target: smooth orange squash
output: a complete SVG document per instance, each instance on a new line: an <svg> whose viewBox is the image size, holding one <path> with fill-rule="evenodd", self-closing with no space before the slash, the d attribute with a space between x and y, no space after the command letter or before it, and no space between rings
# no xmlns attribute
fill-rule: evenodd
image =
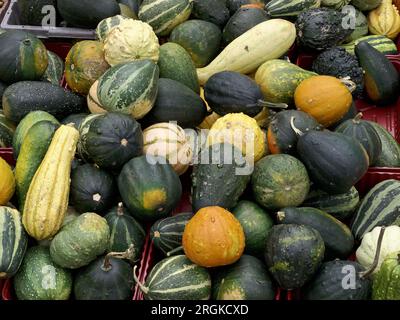
<svg viewBox="0 0 400 320"><path fill-rule="evenodd" d="M214 206L200 209L188 223L185 228L182 241L185 254L191 261L198 265L205 267L217 267L231 264L239 260L243 253L245 245L245 236L240 222L228 211L220 207Z"/></svg>
<svg viewBox="0 0 400 320"><path fill-rule="evenodd" d="M339 121L349 110L352 104L352 99L351 90L354 90L354 83L347 80L340 80L334 77L328 76L314 76L303 81L296 89L294 97L297 109L309 114L325 127L329 127ZM344 82L347 82L351 88L347 87Z"/></svg>
<svg viewBox="0 0 400 320"><path fill-rule="evenodd" d="M15 180L13 172L11 168L4 159L0 157L0 205L6 205L12 197L14 193L15 189Z"/></svg>

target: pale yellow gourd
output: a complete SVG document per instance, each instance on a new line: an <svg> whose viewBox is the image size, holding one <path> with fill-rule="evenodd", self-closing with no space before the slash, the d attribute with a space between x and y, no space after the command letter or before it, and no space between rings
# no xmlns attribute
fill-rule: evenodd
<svg viewBox="0 0 400 320"><path fill-rule="evenodd" d="M204 85L209 78L216 73L224 71L233 71L245 74L253 73L260 65L269 60L278 58L287 52L294 43L296 36L296 29L294 24L286 20L280 19L271 19L257 25L240 36L233 41L206 67L197 69L200 84Z"/></svg>
<svg viewBox="0 0 400 320"><path fill-rule="evenodd" d="M370 12L368 16L368 22L370 33L377 35L382 35L386 36L391 39L395 39L400 32L400 17L399 12L396 6L392 2L392 0L383 0L381 4L375 9Z"/></svg>
<svg viewBox="0 0 400 320"><path fill-rule="evenodd" d="M12 169L4 159L0 157L0 205L6 205L13 195L15 190L15 178Z"/></svg>

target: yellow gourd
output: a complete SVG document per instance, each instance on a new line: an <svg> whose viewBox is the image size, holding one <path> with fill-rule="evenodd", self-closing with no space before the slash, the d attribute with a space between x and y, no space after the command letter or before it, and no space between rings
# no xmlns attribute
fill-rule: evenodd
<svg viewBox="0 0 400 320"><path fill-rule="evenodd" d="M386 36L391 39L395 39L400 32L400 17L398 9L392 2L392 0L383 0L381 4L375 9L370 12L368 16L368 22L370 33L377 35L382 35Z"/></svg>
<svg viewBox="0 0 400 320"><path fill-rule="evenodd" d="M12 197L14 193L15 189L15 178L12 169L4 159L0 157L0 205L6 205Z"/></svg>

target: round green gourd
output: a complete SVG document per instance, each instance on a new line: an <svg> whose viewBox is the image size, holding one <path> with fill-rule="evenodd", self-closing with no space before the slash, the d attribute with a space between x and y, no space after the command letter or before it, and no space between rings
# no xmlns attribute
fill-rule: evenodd
<svg viewBox="0 0 400 320"><path fill-rule="evenodd" d="M174 80L180 82L188 87L194 91L194 92L199 93L200 89L196 68L192 59L190 55L183 47L175 43L169 42L160 46L160 52L158 64L160 71L160 78L166 78Z"/></svg>
<svg viewBox="0 0 400 320"><path fill-rule="evenodd" d="M237 263L218 270L215 276L213 276L213 300L273 300L275 296L274 286L265 265L261 260L249 255L243 255Z"/></svg>
<svg viewBox="0 0 400 320"><path fill-rule="evenodd" d="M255 199L260 204L267 209L274 210L290 206L298 206L304 201L308 193L310 185L310 181L305 166L298 160L290 155L282 154L277 155L270 155L265 157L256 163L252 179L252 187Z"/></svg>
<svg viewBox="0 0 400 320"><path fill-rule="evenodd" d="M181 24L173 30L170 36L170 41L179 44L189 52L197 68L205 67L209 63L216 57L219 51L222 34L220 29L212 23L200 20L190 20Z"/></svg>
<svg viewBox="0 0 400 320"><path fill-rule="evenodd" d="M396 252L386 257L382 264L380 269L374 277L373 279L372 300L400 300L400 252Z"/></svg>
<svg viewBox="0 0 400 320"><path fill-rule="evenodd" d="M95 213L84 213L63 227L59 233L54 238L51 243L50 250L52 260L59 265L65 268L76 269L87 265L99 255L103 254L107 248L110 236L110 231L106 220Z"/></svg>
<svg viewBox="0 0 400 320"><path fill-rule="evenodd" d="M243 200L238 203L238 205L231 211L238 220L243 228L245 235L245 253L255 256L260 257L263 255L267 236L274 223L272 219L265 210L255 203L250 201Z"/></svg>
<svg viewBox="0 0 400 320"><path fill-rule="evenodd" d="M229 11L226 5L226 0L193 0L193 9L192 15L194 18L213 23L221 28L223 28L227 22L230 16Z"/></svg>
<svg viewBox="0 0 400 320"><path fill-rule="evenodd" d="M117 258L101 256L87 266L79 270L74 281L74 295L77 300L127 300L132 298L133 277L132 268L128 262Z"/></svg>
<svg viewBox="0 0 400 320"><path fill-rule="evenodd" d="M29 248L20 269L14 279L14 287L16 295L19 300L68 300L72 289L72 276L70 271L62 268L53 262L50 256L49 248L45 246L37 246Z"/></svg>
<svg viewBox="0 0 400 320"><path fill-rule="evenodd" d="M104 218L106 219L110 229L110 238L107 250L109 252L123 252L129 249L129 260L136 262L140 257L143 245L145 241L146 233L141 225L127 212L122 203L119 203L118 206L110 210Z"/></svg>

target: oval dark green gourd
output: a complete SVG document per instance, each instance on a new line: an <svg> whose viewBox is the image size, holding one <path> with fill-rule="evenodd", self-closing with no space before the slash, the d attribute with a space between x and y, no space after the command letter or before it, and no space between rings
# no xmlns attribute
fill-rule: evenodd
<svg viewBox="0 0 400 320"><path fill-rule="evenodd" d="M103 256L98 258L85 267L79 270L74 280L74 295L77 300L128 300L132 298L133 278L132 268L128 262L120 259L111 257L107 258Z"/></svg>
<svg viewBox="0 0 400 320"><path fill-rule="evenodd" d="M193 128L201 124L207 115L207 108L205 102L200 97L200 96L181 83L175 80L163 78L159 80L157 98L154 106L152 109L142 121L148 125L164 122L176 121L178 125L184 128Z"/></svg>
<svg viewBox="0 0 400 320"><path fill-rule="evenodd" d="M289 225L277 225L272 228L267 238L265 253L265 258L269 271L278 283L281 288L289 290L302 287L306 282L310 280L317 271L320 266L324 256L325 248L323 240L318 231L308 226L288 224Z"/></svg>
<svg viewBox="0 0 400 320"><path fill-rule="evenodd" d="M114 204L116 192L116 184L112 175L108 172L97 167L97 166L90 164L85 164L78 167L72 171L71 176L70 195L71 203L79 213L91 212L102 213Z"/></svg>
<svg viewBox="0 0 400 320"><path fill-rule="evenodd" d="M273 283L268 273L265 265L261 260L249 255L243 255L237 263L217 270L215 275L213 275L213 300L273 300L275 296L275 291Z"/></svg>
<svg viewBox="0 0 400 320"><path fill-rule="evenodd" d="M235 206L239 198L245 190L247 185L250 180L250 173L240 172L241 169L245 169L248 165L240 150L230 144L215 144L203 150L198 159L207 159L206 163L200 163L194 167L192 178L192 202L193 212L197 212L199 209L210 206L218 206L229 210Z"/></svg>
<svg viewBox="0 0 400 320"><path fill-rule="evenodd" d="M375 164L375 166L380 167L400 167L400 145L390 133L384 128L376 122L368 121L374 127L380 138L382 146L382 151Z"/></svg>
<svg viewBox="0 0 400 320"><path fill-rule="evenodd" d="M335 260L323 263L320 269L314 278L305 287L303 291L305 300L369 300L371 289L371 279L362 277L360 273L366 271L359 263L352 261ZM344 284L349 287L343 287Z"/></svg>
<svg viewBox="0 0 400 320"><path fill-rule="evenodd" d="M369 165L373 166L379 158L382 151L382 143L380 138L374 127L367 121L361 120L362 114L358 114L354 119L346 121L340 125L335 129L336 132L340 132L350 137L353 137L361 143L368 154L369 158Z"/></svg>
<svg viewBox="0 0 400 320"><path fill-rule="evenodd" d="M125 164L120 173L118 179L118 185L120 193L124 203L135 218L141 221L154 221L165 217L176 207L180 200L182 192L182 186L179 177L163 157L155 157L148 155L134 158Z"/></svg>
<svg viewBox="0 0 400 320"><path fill-rule="evenodd" d="M222 28L224 27L230 16L229 10L226 5L226 0L193 0L192 16L197 19L210 22Z"/></svg>
<svg viewBox="0 0 400 320"><path fill-rule="evenodd" d="M193 216L193 213L182 213L169 217L165 218L157 221L153 224L150 230L150 237L154 246L158 249L165 255L169 254L173 250L178 248L182 246L182 238L184 230L186 225Z"/></svg>
<svg viewBox="0 0 400 320"><path fill-rule="evenodd" d="M146 233L143 228L131 215L123 205L121 202L118 206L110 210L105 217L110 229L110 239L107 251L110 252L123 252L129 249L129 255L128 259L135 263L139 259L142 252L142 248L145 241Z"/></svg>

